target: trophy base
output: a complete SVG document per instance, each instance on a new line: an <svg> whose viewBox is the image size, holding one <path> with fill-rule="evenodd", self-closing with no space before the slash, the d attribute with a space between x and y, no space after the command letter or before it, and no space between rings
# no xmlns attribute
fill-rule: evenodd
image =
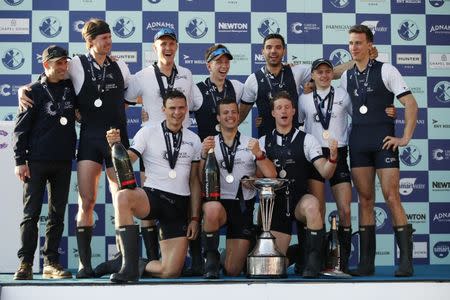
<svg viewBox="0 0 450 300"><path fill-rule="evenodd" d="M339 270L332 269L328 269L321 272L320 271L321 275L333 278L348 279L352 278L353 277L349 274L343 272Z"/></svg>
<svg viewBox="0 0 450 300"><path fill-rule="evenodd" d="M249 256L247 260L247 277L250 278L285 278L287 277L285 260L285 256Z"/></svg>

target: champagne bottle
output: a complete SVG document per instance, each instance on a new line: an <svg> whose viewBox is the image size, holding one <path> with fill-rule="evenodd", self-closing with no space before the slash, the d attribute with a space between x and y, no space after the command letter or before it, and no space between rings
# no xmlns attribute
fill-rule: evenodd
<svg viewBox="0 0 450 300"><path fill-rule="evenodd" d="M336 221L336 217L334 214L332 217L331 224L331 228L329 234L328 246L327 253L327 258L326 269L339 270L340 270L340 250L337 229Z"/></svg>
<svg viewBox="0 0 450 300"><path fill-rule="evenodd" d="M119 188L119 190L126 189L133 189L137 186L131 161L128 154L126 149L121 142L115 142L111 147L111 153L113 165L115 172Z"/></svg>
<svg viewBox="0 0 450 300"><path fill-rule="evenodd" d="M208 152L202 176L202 193L203 201L220 201L220 173L218 164L214 153L214 149L212 147Z"/></svg>

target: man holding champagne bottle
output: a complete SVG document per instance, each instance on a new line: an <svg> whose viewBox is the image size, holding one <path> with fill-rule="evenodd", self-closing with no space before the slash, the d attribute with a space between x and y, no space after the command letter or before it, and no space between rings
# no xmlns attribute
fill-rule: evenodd
<svg viewBox="0 0 450 300"><path fill-rule="evenodd" d="M146 271L155 277L167 278L179 276L183 267L188 245L188 240L195 239L198 233L200 202L200 188L198 176L201 146L200 139L191 131L182 127L183 121L188 110L186 98L183 93L173 89L165 94L163 100L163 109L166 119L158 126L143 126L134 137L134 142L128 151L132 163L142 156L146 172L146 180L143 188L127 189L121 190L117 193L115 209L116 226L120 236L120 243L123 254L122 267L120 271L111 275L111 282L128 282L137 281L139 277L138 270L138 240L139 226L134 224L133 217L144 219L158 219L160 226L160 235L161 261L153 260L147 264ZM110 145L120 140L120 134L118 130L114 129L107 131L106 137ZM191 221L187 222L189 203L192 214ZM161 144L154 141L165 141Z"/></svg>
<svg viewBox="0 0 450 300"><path fill-rule="evenodd" d="M255 176L276 177L276 170L271 161L267 159L264 152L260 149L258 140L240 134L238 130L239 120L239 109L235 99L223 98L217 105L217 119L220 125L221 132L215 136L210 136L204 139L202 149L202 160L199 166L204 167L207 154L210 149L214 149L219 165L221 191L219 201L208 201L203 204L203 211L204 217L203 232L205 240L206 263L204 277L210 279L219 278L219 230L221 226L227 224L227 232L226 253L224 265L224 270L228 276L236 276L241 273L246 261L252 235L253 211L256 191L240 184L240 179L246 176L251 177Z"/></svg>

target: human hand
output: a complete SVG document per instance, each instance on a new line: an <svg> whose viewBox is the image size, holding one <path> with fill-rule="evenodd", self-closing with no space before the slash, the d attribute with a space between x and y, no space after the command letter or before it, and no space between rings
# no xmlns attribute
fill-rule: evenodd
<svg viewBox="0 0 450 300"><path fill-rule="evenodd" d="M120 129L111 129L106 132L106 138L109 145L112 146L114 143L122 141L121 140L120 133Z"/></svg>
<svg viewBox="0 0 450 300"><path fill-rule="evenodd" d="M398 147L405 146L408 144L409 140L405 138L399 138L392 136L386 136L383 140L383 144L382 149L387 150L391 149L392 147L392 151L396 151Z"/></svg>
<svg viewBox="0 0 450 300"><path fill-rule="evenodd" d="M205 138L202 144L202 150L201 155L204 159L206 157L209 150L214 148L215 146L215 141L213 136L209 136Z"/></svg>
<svg viewBox="0 0 450 300"><path fill-rule="evenodd" d="M29 169L28 165L24 164L26 165L20 165L15 167L15 174L21 181L25 182L27 178L31 178L30 170Z"/></svg>

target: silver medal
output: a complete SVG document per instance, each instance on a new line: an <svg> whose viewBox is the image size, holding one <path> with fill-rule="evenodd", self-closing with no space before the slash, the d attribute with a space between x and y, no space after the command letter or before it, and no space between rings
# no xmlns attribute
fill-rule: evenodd
<svg viewBox="0 0 450 300"><path fill-rule="evenodd" d="M216 124L215 129L217 132L220 132L220 124Z"/></svg>
<svg viewBox="0 0 450 300"><path fill-rule="evenodd" d="M175 170L170 170L168 175L171 179L175 179L177 175Z"/></svg>
<svg viewBox="0 0 450 300"><path fill-rule="evenodd" d="M102 106L102 100L99 98L97 98L94 102L94 106L98 108Z"/></svg>
<svg viewBox="0 0 450 300"><path fill-rule="evenodd" d="M65 126L66 125L68 121L66 117L60 117L60 120L59 121L61 125Z"/></svg>
<svg viewBox="0 0 450 300"><path fill-rule="evenodd" d="M361 106L360 106L359 111L361 114L365 114L369 111L368 110L367 106L363 105Z"/></svg>
<svg viewBox="0 0 450 300"><path fill-rule="evenodd" d="M228 183L233 183L234 181L234 176L232 174L228 174L225 178L225 181Z"/></svg>
<svg viewBox="0 0 450 300"><path fill-rule="evenodd" d="M323 139L327 140L328 138L329 140L330 134L328 130L324 130L322 133L322 135Z"/></svg>
<svg viewBox="0 0 450 300"><path fill-rule="evenodd" d="M283 169L281 171L280 169L279 176L281 178L285 178L287 175L287 171Z"/></svg>

